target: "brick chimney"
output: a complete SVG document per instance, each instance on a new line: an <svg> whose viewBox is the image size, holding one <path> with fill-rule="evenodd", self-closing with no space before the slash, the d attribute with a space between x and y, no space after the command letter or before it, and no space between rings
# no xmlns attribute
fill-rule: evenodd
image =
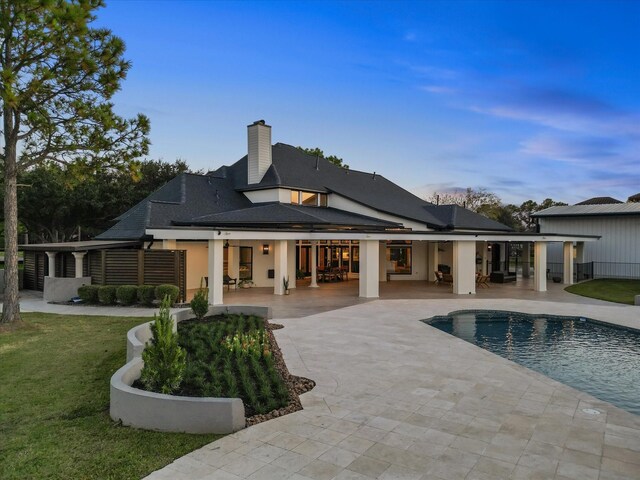
<svg viewBox="0 0 640 480"><path fill-rule="evenodd" d="M248 126L248 184L255 184L259 183L272 163L271 136L271 126L267 125L264 120L259 120Z"/></svg>

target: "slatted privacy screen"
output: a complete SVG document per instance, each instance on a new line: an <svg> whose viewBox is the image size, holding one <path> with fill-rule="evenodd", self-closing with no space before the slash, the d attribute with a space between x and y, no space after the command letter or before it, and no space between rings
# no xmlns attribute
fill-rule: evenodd
<svg viewBox="0 0 640 480"><path fill-rule="evenodd" d="M97 256L100 261L91 261L92 270L91 275L93 284L114 285L132 284L137 285L150 285L171 284L179 286L182 301L186 296L186 251L180 250L126 250L106 250L98 252L92 252L92 257ZM94 276L93 269L94 263L99 271Z"/></svg>
<svg viewBox="0 0 640 480"><path fill-rule="evenodd" d="M180 292L180 300L184 301L186 294L186 251L180 250L141 250L116 249L112 250L91 251L84 258L84 274L92 277L92 283L99 285L140 285L144 284L149 285L171 284L179 286ZM48 261L46 254L39 252L25 252L25 288L43 291L44 277L47 273ZM71 253L58 253L56 260L57 276L70 278L75 276L75 259Z"/></svg>

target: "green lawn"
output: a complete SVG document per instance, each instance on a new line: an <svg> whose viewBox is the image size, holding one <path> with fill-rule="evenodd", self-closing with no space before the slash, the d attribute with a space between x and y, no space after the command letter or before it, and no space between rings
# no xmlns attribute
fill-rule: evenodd
<svg viewBox="0 0 640 480"><path fill-rule="evenodd" d="M125 334L128 329L149 319L87 316L66 316L47 314L23 314L25 326L16 330L0 332L0 477L4 479L45 478L70 479L133 479L140 478L179 457L215 439L215 435L171 434L145 431L120 426L109 418L109 378L124 363L126 353Z"/></svg>
<svg viewBox="0 0 640 480"><path fill-rule="evenodd" d="M569 286L565 290L568 292L587 297L599 299L613 302L634 305L634 295L640 295L640 280L604 279L596 279Z"/></svg>

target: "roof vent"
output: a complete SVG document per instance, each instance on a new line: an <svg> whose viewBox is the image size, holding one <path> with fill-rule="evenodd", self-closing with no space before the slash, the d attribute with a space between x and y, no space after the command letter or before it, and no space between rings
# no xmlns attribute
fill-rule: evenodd
<svg viewBox="0 0 640 480"><path fill-rule="evenodd" d="M259 120L248 126L248 161L247 180L248 184L256 184L260 182L272 163L271 134L271 127L266 124L264 120Z"/></svg>

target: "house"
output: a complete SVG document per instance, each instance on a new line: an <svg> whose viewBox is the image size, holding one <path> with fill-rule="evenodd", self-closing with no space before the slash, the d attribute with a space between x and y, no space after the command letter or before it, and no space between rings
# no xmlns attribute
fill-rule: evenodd
<svg viewBox="0 0 640 480"><path fill-rule="evenodd" d="M607 203L584 202L569 206L556 206L537 212L533 216L537 221L539 232L543 234L560 234L568 232L580 235L595 235L600 237L600 241L593 243L578 243L573 254L577 266L585 266L584 275L579 275L577 279L592 278L640 278L640 203L623 203L615 201ZM548 252L548 260L550 264L563 263L563 251L559 245L550 245Z"/></svg>
<svg viewBox="0 0 640 480"><path fill-rule="evenodd" d="M113 227L95 238L95 242L138 242L144 252L163 251L184 252L185 264L183 274L186 292L194 292L204 280L208 283L210 304L222 304L225 276L260 287L272 287L275 295L284 293L283 280L289 278L289 288L296 288L296 276L310 276L310 288L317 288L319 280L358 280L361 297L378 297L379 282L410 280L434 280L436 270L450 270L453 280L453 293L475 294L477 270L486 274L490 243L497 246L490 252L496 265L506 249L496 248L508 241L534 242L537 271L546 271L546 238L537 234L517 234L502 224L455 205L438 206L423 200L378 174L341 168L321 157L310 155L291 145L271 142L271 127L261 120L248 126L248 154L230 166L223 166L205 175L181 174L119 217ZM567 242L595 240L561 234L553 240ZM546 290L546 276L539 275L535 283L538 290ZM55 269L56 253L50 250L54 258L50 269ZM103 259L103 270L109 266Z"/></svg>

